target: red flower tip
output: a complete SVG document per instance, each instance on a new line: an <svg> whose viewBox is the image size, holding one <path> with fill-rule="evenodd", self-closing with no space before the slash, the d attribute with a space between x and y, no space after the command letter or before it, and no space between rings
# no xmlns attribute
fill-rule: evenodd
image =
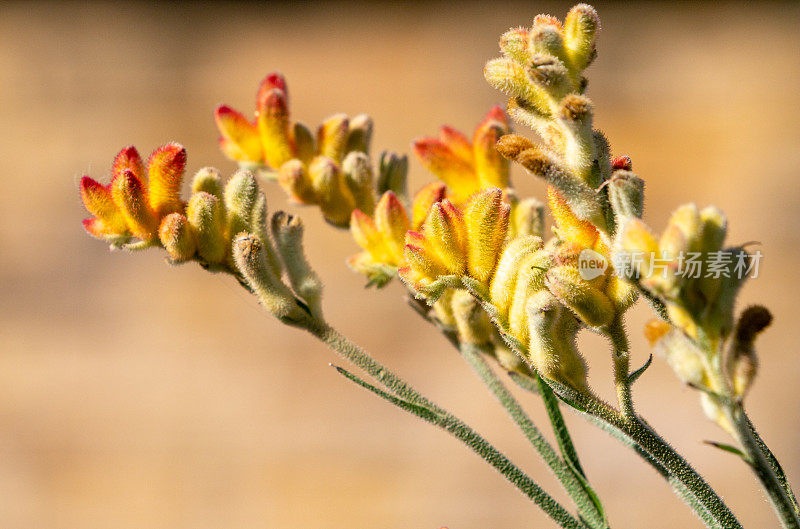
<svg viewBox="0 0 800 529"><path fill-rule="evenodd" d="M148 167L152 166L155 162L164 169L169 168L173 174L178 173L182 173L186 165L187 155L185 147L178 143L174 142L162 146L153 151L148 160Z"/></svg>
<svg viewBox="0 0 800 529"><path fill-rule="evenodd" d="M619 156L615 157L612 161L612 170L625 170L630 171L632 168L632 161L630 157L626 155L622 155L624 156Z"/></svg>
<svg viewBox="0 0 800 529"><path fill-rule="evenodd" d="M489 121L494 120L498 121L508 126L508 121L506 113L501 105L494 105L489 111L486 116L485 121Z"/></svg>
<svg viewBox="0 0 800 529"><path fill-rule="evenodd" d="M286 80L282 73L278 72L272 72L266 76L260 85L257 94L257 101L261 101L265 94L274 89L282 91L288 100L288 90Z"/></svg>
<svg viewBox="0 0 800 529"><path fill-rule="evenodd" d="M105 234L102 223L98 218L94 218L83 219L82 224L86 232L93 236L98 238L102 238Z"/></svg>
<svg viewBox="0 0 800 529"><path fill-rule="evenodd" d="M562 25L561 21L556 17L549 15L544 14L540 14L535 17L533 25L549 25L553 26L558 29L561 29Z"/></svg>
<svg viewBox="0 0 800 529"><path fill-rule="evenodd" d="M120 175L123 171L128 170L132 171L138 178L144 178L144 168L141 157L137 150L132 144L123 148L115 157L112 168L112 178L115 178Z"/></svg>

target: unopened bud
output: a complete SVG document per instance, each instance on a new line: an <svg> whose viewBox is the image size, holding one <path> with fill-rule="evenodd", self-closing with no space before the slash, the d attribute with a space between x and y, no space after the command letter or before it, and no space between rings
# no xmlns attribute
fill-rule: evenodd
<svg viewBox="0 0 800 529"><path fill-rule="evenodd" d="M272 216L271 228L278 252L284 264L292 287L295 293L306 302L314 316L321 316L321 301L322 283L308 263L303 248L303 225L301 219L279 210Z"/></svg>
<svg viewBox="0 0 800 529"><path fill-rule="evenodd" d="M338 165L331 159L324 156L318 156L313 160L308 169L321 210L327 221L337 226L346 227L355 205L352 194L345 184L344 177Z"/></svg>
<svg viewBox="0 0 800 529"><path fill-rule="evenodd" d="M550 115L549 98L546 92L539 87L532 83L524 67L518 63L508 58L499 58L488 61L484 68L484 76L490 85L510 96L520 98L544 115Z"/></svg>
<svg viewBox="0 0 800 529"><path fill-rule="evenodd" d="M404 207L395 194L389 191L382 195L375 209L375 223L376 227L383 237L386 246L391 254L397 257L399 262L399 256L403 254L403 247L405 243L406 232L410 229L410 223Z"/></svg>
<svg viewBox="0 0 800 529"><path fill-rule="evenodd" d="M278 182L285 192L289 195L290 199L302 204L311 204L316 202L317 198L313 187L312 182L305 165L300 159L293 159L283 164L278 173Z"/></svg>
<svg viewBox="0 0 800 529"><path fill-rule="evenodd" d="M125 170L111 182L111 193L115 204L124 217L130 231L137 237L143 240L151 240L156 236L157 224L157 218L148 201L147 193L141 181L129 170Z"/></svg>
<svg viewBox="0 0 800 529"><path fill-rule="evenodd" d="M440 259L449 273L460 276L466 272L466 255L465 251L466 237L463 214L446 199L444 201L434 204L426 221L423 226L423 233L430 242L433 251Z"/></svg>
<svg viewBox="0 0 800 529"><path fill-rule="evenodd" d="M169 255L171 260L176 263L191 259L194 255L196 248L196 243L190 227L185 216L178 213L173 213L163 218L159 230L159 239Z"/></svg>
<svg viewBox="0 0 800 529"><path fill-rule="evenodd" d="M223 186L221 177L219 171L212 167L204 167L197 171L193 178L191 190L193 194L202 191L210 194L216 197L221 201L223 200Z"/></svg>
<svg viewBox="0 0 800 529"><path fill-rule="evenodd" d="M405 200L408 194L407 185L408 159L406 155L401 156L390 152L382 152L380 157L379 166L379 172L377 180L377 193L379 196L388 191L392 191L399 197Z"/></svg>
<svg viewBox="0 0 800 529"><path fill-rule="evenodd" d="M262 162L264 158L262 143L256 126L239 112L226 105L220 105L214 110L215 123L221 135L220 139L224 152L229 156L238 161L249 162Z"/></svg>
<svg viewBox="0 0 800 529"><path fill-rule="evenodd" d="M608 196L615 214L620 222L625 218L632 217L641 218L643 213L644 197L644 181L632 172L624 170L616 170L607 184L608 188Z"/></svg>
<svg viewBox="0 0 800 529"><path fill-rule="evenodd" d="M345 158L342 164L342 169L345 176L346 183L355 200L355 207L369 215L373 213L375 205L375 198L373 192L374 180L369 157L362 151L357 150L349 153Z"/></svg>
<svg viewBox="0 0 800 529"><path fill-rule="evenodd" d="M508 58L522 64L529 62L530 58L530 53L528 47L529 32L526 28L520 27L515 28L511 28L502 35L499 43L502 53Z"/></svg>
<svg viewBox="0 0 800 529"><path fill-rule="evenodd" d="M490 298L493 305L497 308L499 313L503 318L507 317L516 287L517 276L520 272L520 264L529 254L542 248L542 239L536 236L530 235L515 238L506 245L502 252L498 261L497 267L490 284Z"/></svg>
<svg viewBox="0 0 800 529"><path fill-rule="evenodd" d="M350 120L349 127L349 132L345 152L359 151L368 154L370 146L373 129L373 120L367 114L360 114Z"/></svg>
<svg viewBox="0 0 800 529"><path fill-rule="evenodd" d="M234 261L237 269L262 304L279 319L287 323L300 323L306 319L307 315L295 301L292 293L289 289L273 272L267 262L264 247L265 241L258 237L251 234L243 233L235 238L232 246Z"/></svg>
<svg viewBox="0 0 800 529"><path fill-rule="evenodd" d="M483 283L488 281L495 267L501 248L506 236L510 212L510 206L502 201L502 191L498 188L489 188L480 191L471 197L464 210L464 218L467 235L467 260L469 276Z"/></svg>
<svg viewBox="0 0 800 529"><path fill-rule="evenodd" d="M214 264L222 262L226 256L228 244L225 234L224 223L224 217L219 199L215 196L203 191L198 191L191 198L187 206L186 215L195 237L197 245L197 252L204 261Z"/></svg>
<svg viewBox="0 0 800 529"><path fill-rule="evenodd" d="M527 254L519 263L517 275L508 311L508 323L511 334L525 344L528 340L528 327L527 306L528 298L536 292L544 289L544 278L547 271L552 265L551 256L545 251L539 250Z"/></svg>
<svg viewBox="0 0 800 529"><path fill-rule="evenodd" d="M504 190L509 184L509 162L497 150L495 146L500 137L509 132L507 119L501 107L495 106L487 115L481 124L476 128L473 141L473 149L475 169L481 187L498 187Z"/></svg>
<svg viewBox="0 0 800 529"><path fill-rule="evenodd" d="M545 217L545 209L544 204L534 197L530 197L517 203L513 210L513 222L515 233L518 237L533 235L539 237L544 237Z"/></svg>
<svg viewBox="0 0 800 529"><path fill-rule="evenodd" d="M85 207L93 215L102 222L104 232L122 234L128 230L127 224L121 212L114 203L111 190L107 187L86 176L81 179L80 187L81 197Z"/></svg>
<svg viewBox="0 0 800 529"><path fill-rule="evenodd" d="M279 169L282 164L294 157L294 151L289 132L289 111L285 92L277 88L273 88L262 93L259 97L257 108L257 125L261 137L265 160L268 166L275 170Z"/></svg>
<svg viewBox="0 0 800 529"><path fill-rule="evenodd" d="M317 133L317 139L318 151L321 156L325 156L338 163L343 159L347 146L349 130L349 121L347 116L343 114L336 114L326 119L320 126Z"/></svg>
<svg viewBox="0 0 800 529"><path fill-rule="evenodd" d="M615 315L615 311L611 302L603 292L591 286L589 282L582 278L578 269L570 266L561 266L550 269L545 278L545 283L551 293L576 314L588 326L596 328L603 327L611 323Z"/></svg>
<svg viewBox="0 0 800 529"><path fill-rule="evenodd" d="M224 189L225 212L229 238L232 239L241 232L250 232L253 218L253 211L259 192L258 184L252 172L239 169L231 178Z"/></svg>
<svg viewBox="0 0 800 529"><path fill-rule="evenodd" d="M564 43L567 55L574 68L578 71L585 69L594 59L595 51L595 36L600 24L599 18L594 8L586 4L578 4L569 11L564 21Z"/></svg>
<svg viewBox="0 0 800 529"><path fill-rule="evenodd" d="M314 136L308 128L304 125L302 123L296 122L293 127L293 136L296 153L296 157L306 164L310 162L315 155L316 149Z"/></svg>

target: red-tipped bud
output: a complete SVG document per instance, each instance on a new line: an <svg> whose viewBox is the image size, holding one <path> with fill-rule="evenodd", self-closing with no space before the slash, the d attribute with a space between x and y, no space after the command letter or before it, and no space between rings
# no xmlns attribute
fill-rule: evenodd
<svg viewBox="0 0 800 529"><path fill-rule="evenodd" d="M381 197L375 209L375 224L378 230L382 235L386 245L390 252L397 258L398 263L403 252L403 246L406 233L410 228L410 222L408 216L404 207L395 194L390 191L386 191Z"/></svg>
<svg viewBox="0 0 800 529"><path fill-rule="evenodd" d="M127 231L127 225L124 218L114 202L109 188L100 184L86 175L81 179L80 188L82 201L89 212L96 217L99 222L91 222L91 230L87 228L90 234L97 236L97 233L102 232L106 234L121 234ZM84 228L88 225L84 220ZM86 219L90 221L93 219Z"/></svg>
<svg viewBox="0 0 800 529"><path fill-rule="evenodd" d="M151 155L148 161L149 191L150 206L159 218L173 212L182 211L183 205L180 196L181 183L186 164L186 150L182 145L175 143L170 143L155 150Z"/></svg>
<svg viewBox="0 0 800 529"><path fill-rule="evenodd" d="M134 146L130 145L122 149L115 157L112 168L112 180L118 177L126 170L130 171L144 184L146 176L142 159L137 150Z"/></svg>
<svg viewBox="0 0 800 529"><path fill-rule="evenodd" d="M125 170L114 181L112 185L112 196L115 204L122 213L131 232L136 236L144 240L150 240L155 237L157 228L157 218L150 206L146 191L140 180L129 170Z"/></svg>
<svg viewBox="0 0 800 529"><path fill-rule="evenodd" d="M279 169L282 164L294 157L294 149L291 143L289 128L289 112L285 91L274 88L260 95L257 106L257 126L262 142L265 162L273 169Z"/></svg>
<svg viewBox="0 0 800 529"><path fill-rule="evenodd" d="M274 89L282 90L286 99L288 102L288 89L286 81L282 73L278 72L272 72L263 79L259 87L257 94L257 101L260 101L264 95Z"/></svg>
<svg viewBox="0 0 800 529"><path fill-rule="evenodd" d="M263 158L263 147L256 126L237 111L226 105L220 105L214 110L215 123L221 135L221 140L225 145L224 152L228 155L236 155L232 158L237 161L254 162L261 162Z"/></svg>

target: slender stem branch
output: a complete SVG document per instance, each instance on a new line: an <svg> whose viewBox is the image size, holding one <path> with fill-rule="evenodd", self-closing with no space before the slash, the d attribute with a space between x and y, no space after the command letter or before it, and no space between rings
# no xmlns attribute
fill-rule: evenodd
<svg viewBox="0 0 800 529"><path fill-rule="evenodd" d="M792 503L796 512L800 513L800 508L795 495L789 483L786 475L782 467L776 457L772 452L758 433L744 409L742 409L743 417L747 424L756 443L772 469L785 492Z"/></svg>
<svg viewBox="0 0 800 529"><path fill-rule="evenodd" d="M583 519L592 527L602 528L607 526L604 515L595 504L593 499L584 486L565 462L559 456L525 412L518 402L498 378L482 356L483 351L480 346L462 342L460 349L462 355L473 368L540 455L544 461L574 500Z"/></svg>
<svg viewBox="0 0 800 529"><path fill-rule="evenodd" d="M750 460L750 464L766 492L775 511L784 529L800 529L800 519L791 498L778 478L754 436L752 426L748 421L740 402L730 402L725 406L727 417L734 427L737 439Z"/></svg>
<svg viewBox="0 0 800 529"><path fill-rule="evenodd" d="M590 529L572 515L491 444L461 420L420 394L403 380L383 366L362 349L325 323L316 321L306 326L307 330L345 358L369 374L400 398L361 382L352 376L348 377L427 421L442 427L460 440L491 465L562 527L569 529Z"/></svg>
<svg viewBox="0 0 800 529"><path fill-rule="evenodd" d="M624 417L635 417L635 413L631 391L631 384L629 379L630 361L629 345L627 335L621 320L617 318L608 329L608 335L613 345L614 375L618 402Z"/></svg>

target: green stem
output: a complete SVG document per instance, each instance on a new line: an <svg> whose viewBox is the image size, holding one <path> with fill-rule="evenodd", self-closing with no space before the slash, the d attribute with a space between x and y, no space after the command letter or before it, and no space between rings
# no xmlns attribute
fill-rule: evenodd
<svg viewBox="0 0 800 529"><path fill-rule="evenodd" d="M795 495L789 483L786 475L782 467L776 457L769 448L758 433L745 411L742 409L743 416L749 428L756 443L772 469L785 492L792 503L796 512L800 513L800 508Z"/></svg>
<svg viewBox="0 0 800 529"><path fill-rule="evenodd" d="M480 346L463 342L459 348L463 356L494 395L520 429L573 499L582 518L593 528L604 528L608 526L603 513L592 496L572 470L558 455L528 416L518 402L498 378L484 359L482 353L490 354L489 350L482 350ZM563 427L563 418L560 419ZM557 415L561 417L558 410Z"/></svg>
<svg viewBox="0 0 800 529"><path fill-rule="evenodd" d="M627 337L622 321L618 317L610 326L607 333L613 345L614 375L618 402L624 417L635 417L635 412L632 398L631 385L629 377L630 365L629 343Z"/></svg>
<svg viewBox="0 0 800 529"><path fill-rule="evenodd" d="M337 367L338 371L350 380L374 393L380 397L428 422L444 429L461 441L491 465L537 505L561 527L569 529L590 529L584 524L575 518L492 445L459 419L446 411L438 411L414 404L394 396L370 384L341 368Z"/></svg>
<svg viewBox="0 0 800 529"><path fill-rule="evenodd" d="M747 455L751 466L766 492L775 511L784 529L800 529L800 519L790 496L785 489L766 457L754 435L754 429L745 414L740 402L730 402L725 406L727 419L733 424L737 439Z"/></svg>
<svg viewBox="0 0 800 529"><path fill-rule="evenodd" d="M681 484L714 519L722 529L743 529L734 515L717 494L689 463L649 426L637 416L626 417L598 399L583 398L581 404L586 412L608 423L622 432L639 446ZM696 510L699 517L704 518L703 513Z"/></svg>

